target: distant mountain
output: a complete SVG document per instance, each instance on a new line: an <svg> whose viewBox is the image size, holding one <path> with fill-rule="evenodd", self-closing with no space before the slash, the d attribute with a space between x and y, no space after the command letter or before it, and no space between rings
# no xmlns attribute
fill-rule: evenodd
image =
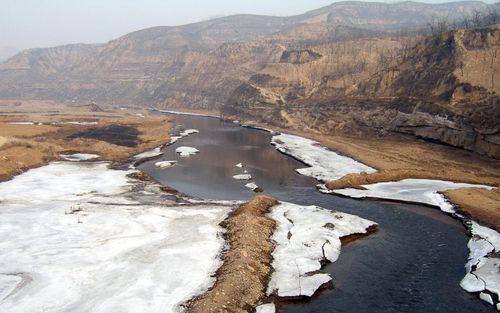
<svg viewBox="0 0 500 313"><path fill-rule="evenodd" d="M440 142L500 158L499 110L500 30L494 24L499 22L500 4L487 5L481 2L459 2L439 4L408 2L391 4L363 2L338 2L297 16L285 17L235 15L177 27L155 27L134 32L104 44L88 45L81 44L42 49L26 50L0 64L0 98L43 99L84 103L95 102L102 106L129 104L144 106L221 110L227 115L290 127L315 129L323 133L344 132L399 132ZM447 31L451 24L455 30Z"/></svg>
<svg viewBox="0 0 500 313"><path fill-rule="evenodd" d="M279 17L248 15L230 16L188 25L173 27L155 27L134 32L102 45L70 45L44 49L34 49L23 51L0 65L0 97L15 97L86 101L94 100L109 103L142 103L147 104L165 102L170 105L188 105L196 107L210 108L222 104L227 99L230 90L249 78L267 63L279 60L281 54L288 46L313 42L325 42L349 37L353 34L366 36L421 27L437 18L455 19L472 12L486 10L489 6L481 2L460 2L433 5L413 2L391 4L360 2L339 2L323 8L292 17ZM343 26L343 34L337 27Z"/></svg>

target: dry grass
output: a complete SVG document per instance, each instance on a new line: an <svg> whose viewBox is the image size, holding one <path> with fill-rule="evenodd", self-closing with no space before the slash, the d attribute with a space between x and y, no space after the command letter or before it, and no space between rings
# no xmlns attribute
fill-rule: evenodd
<svg viewBox="0 0 500 313"><path fill-rule="evenodd" d="M265 215L271 207L278 204L276 200L263 196L258 196L253 200L240 206L224 223L228 231L228 241L231 248L224 258L224 262L217 274L217 281L213 287L203 295L193 300L188 307L188 312L249 312L264 298L268 279L271 273L271 254L274 248L271 238L276 223Z"/></svg>
<svg viewBox="0 0 500 313"><path fill-rule="evenodd" d="M494 228L498 231L500 231L500 189L488 190L477 188L464 188L462 189L449 190L443 193L450 201L457 205L460 211L467 216L472 217L479 222L485 225L488 225Z"/></svg>
<svg viewBox="0 0 500 313"><path fill-rule="evenodd" d="M121 111L91 112L85 106L71 107L50 102L24 102L20 105L15 105L10 101L0 101L0 160L0 180L6 180L31 168L41 166L50 161L59 159L59 153L94 153L100 155L102 160L116 160L128 157L139 152L159 146L168 141L168 132L170 128L170 122L167 117L158 115L151 115L146 111ZM139 130L138 145L134 147L121 146L97 139L79 138L69 139L70 135L89 129L97 127L103 127L111 124L129 126ZM99 125L79 125L63 124L69 121L94 121ZM29 121L44 123L44 125L28 125L8 124L17 121ZM137 112L142 114L146 117L136 116Z"/></svg>

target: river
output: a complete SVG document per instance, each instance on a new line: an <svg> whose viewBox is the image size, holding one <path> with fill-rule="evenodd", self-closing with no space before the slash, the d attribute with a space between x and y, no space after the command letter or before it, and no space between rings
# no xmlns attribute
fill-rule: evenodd
<svg viewBox="0 0 500 313"><path fill-rule="evenodd" d="M294 159L280 153L270 145L271 134L264 131L245 128L233 123L219 121L215 118L179 115L174 117L174 124L199 130L198 134L191 135L164 149L164 154L159 160L180 160L173 168L160 169L154 165L158 160L143 163L139 168L160 182L190 196L208 199L245 200L253 198L256 194L244 186L245 182L233 179L232 175L241 174L243 170L234 165L242 162L257 184L264 189L264 193L279 200L322 207L350 213L376 222L380 225L377 233L343 246L339 261L324 266L324 271L330 273L333 278L334 288L321 292L308 301L283 302L279 304L280 312L482 312L492 312L493 308L461 289L459 282L463 278L468 254L467 245L468 239L465 229L460 222L436 209L424 206L380 201L358 200L319 193L315 186L317 182L311 178L299 175L294 169L306 166ZM179 146L195 147L201 152L188 158L180 158L174 151Z"/></svg>

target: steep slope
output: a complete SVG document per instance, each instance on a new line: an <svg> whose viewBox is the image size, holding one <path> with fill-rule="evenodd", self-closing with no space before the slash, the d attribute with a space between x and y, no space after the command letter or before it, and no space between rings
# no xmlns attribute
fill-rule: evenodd
<svg viewBox="0 0 500 313"><path fill-rule="evenodd" d="M323 133L346 132L367 132L383 134L388 131L408 134L471 150L494 157L500 158L500 115L499 80L500 62L498 52L500 45L500 27L496 25L477 29L452 31L426 38L412 46L404 37L393 41L379 39L379 44L373 39L346 41L312 48L321 58L302 64L270 64L248 82L237 88L223 108L225 114L276 124L280 126L313 129ZM371 50L365 49L369 43Z"/></svg>
<svg viewBox="0 0 500 313"><path fill-rule="evenodd" d="M484 11L490 7L482 2L465 2L435 5L410 2L391 4L356 2L340 2L305 14L289 17L278 17L247 15L231 16L193 24L173 27L156 27L135 32L101 45L72 45L46 49L27 50L0 64L0 98L37 98L79 102L96 101L112 104L132 103L146 105L161 103L167 106L191 106L197 108L213 108L223 103L233 89L276 58L276 51L357 38L365 38L417 28L436 18L458 18L475 10Z"/></svg>

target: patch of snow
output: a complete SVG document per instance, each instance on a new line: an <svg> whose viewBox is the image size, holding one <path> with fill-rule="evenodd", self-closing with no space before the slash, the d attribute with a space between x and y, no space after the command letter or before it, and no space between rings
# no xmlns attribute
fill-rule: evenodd
<svg viewBox="0 0 500 313"><path fill-rule="evenodd" d="M178 162L176 161L160 161L155 163L155 166L161 168L168 168L173 166Z"/></svg>
<svg viewBox="0 0 500 313"><path fill-rule="evenodd" d="M149 158L159 156L163 154L161 151L161 147L158 147L151 150L135 155L134 158L137 159Z"/></svg>
<svg viewBox="0 0 500 313"><path fill-rule="evenodd" d="M327 210L316 206L302 206L289 203L283 203L272 208L268 216L276 221L277 227L272 237L276 243L276 247L273 253L273 260L272 265L274 269L267 291L268 295L275 294L281 297L312 296L317 289L331 280L330 275L323 273L313 273L321 269L321 261L326 260L334 263L340 254L341 244L340 238L353 234L359 234L366 233L367 229L376 223L349 214Z"/></svg>
<svg viewBox="0 0 500 313"><path fill-rule="evenodd" d="M454 213L455 211L453 207L439 191L462 188L473 187L480 187L488 189L492 189L493 187L481 185L477 185L461 183L456 183L448 181L420 179L406 179L401 181L377 183L363 186L366 190L350 188L327 191L322 190L322 192L335 193L355 198L363 198L367 197L396 200L426 204L439 207L443 211L447 213Z"/></svg>
<svg viewBox="0 0 500 313"><path fill-rule="evenodd" d="M303 175L312 177L320 181L325 182L338 179L347 174L364 172L371 173L375 172L376 170L348 157L340 155L324 147L320 146L318 142L298 136L286 134L281 134L272 137L272 144L281 152L285 154L290 155L311 167L297 169L297 172Z"/></svg>
<svg viewBox="0 0 500 313"><path fill-rule="evenodd" d="M181 146L183 147L178 147L176 150L175 149L176 153L180 154L181 157L188 157L195 154L199 152L199 150L195 148L191 147Z"/></svg>
<svg viewBox="0 0 500 313"><path fill-rule="evenodd" d="M274 313L276 312L275 305L274 303L266 303L268 304L263 304L256 307L256 313Z"/></svg>
<svg viewBox="0 0 500 313"><path fill-rule="evenodd" d="M243 164L241 163L239 163L235 165L236 167L241 168L243 167Z"/></svg>
<svg viewBox="0 0 500 313"><path fill-rule="evenodd" d="M233 178L237 180L249 180L253 177L249 174L236 174L238 175L234 175Z"/></svg>
<svg viewBox="0 0 500 313"><path fill-rule="evenodd" d="M136 113L135 115L141 117L141 118L145 118L145 116L144 115L140 113Z"/></svg>
<svg viewBox="0 0 500 313"><path fill-rule="evenodd" d="M94 159L101 157L100 156L96 154L90 154L80 153L76 153L78 154L73 154L69 155L65 154L60 154L60 157L68 161L75 162L86 161Z"/></svg>
<svg viewBox="0 0 500 313"><path fill-rule="evenodd" d="M6 182L0 183L0 239L0 312L166 312L179 311L182 303L207 290L214 282L213 274L222 263L218 256L224 245L223 230L219 225L227 216L231 208L214 204L178 205L172 200L169 204L158 195L158 200L134 191L137 185L125 176L131 171L110 170L107 163L78 163L56 162L40 168L33 169ZM73 214L63 214L67 209L75 205L84 209Z"/></svg>

